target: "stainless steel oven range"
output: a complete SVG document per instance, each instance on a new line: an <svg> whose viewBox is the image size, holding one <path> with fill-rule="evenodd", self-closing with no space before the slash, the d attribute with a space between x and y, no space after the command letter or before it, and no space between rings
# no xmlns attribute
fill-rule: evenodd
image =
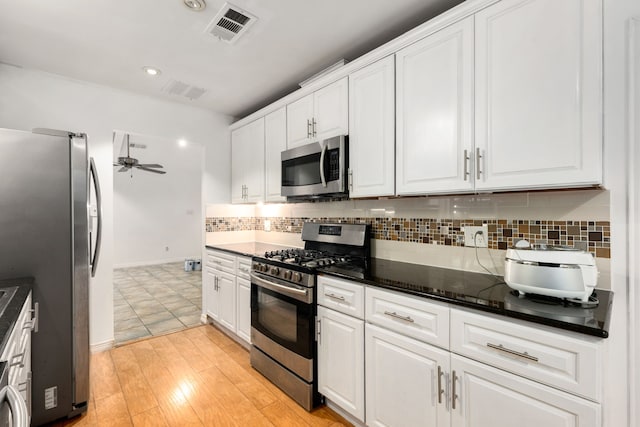
<svg viewBox="0 0 640 427"><path fill-rule="evenodd" d="M251 277L251 365L307 410L311 410L321 400L317 391L316 304L316 271L324 266L335 265L366 265L370 256L370 229L366 224L332 224L307 222L303 226L302 238L305 242L305 249L295 248L265 253L264 257L253 257Z"/></svg>

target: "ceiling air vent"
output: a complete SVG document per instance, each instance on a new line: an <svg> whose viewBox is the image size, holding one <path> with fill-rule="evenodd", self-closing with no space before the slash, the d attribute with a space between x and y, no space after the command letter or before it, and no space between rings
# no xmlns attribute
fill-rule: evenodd
<svg viewBox="0 0 640 427"><path fill-rule="evenodd" d="M172 95L180 96L185 97L191 100L195 100L201 97L207 90L199 87L193 86L183 82L176 80L172 79L162 88L162 92Z"/></svg>
<svg viewBox="0 0 640 427"><path fill-rule="evenodd" d="M240 8L229 3L225 3L222 8L217 14L207 28L206 32L226 42L233 43L258 19L255 16Z"/></svg>

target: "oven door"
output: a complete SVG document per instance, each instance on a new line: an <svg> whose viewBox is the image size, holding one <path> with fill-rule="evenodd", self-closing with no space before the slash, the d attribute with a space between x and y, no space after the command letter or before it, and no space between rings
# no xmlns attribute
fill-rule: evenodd
<svg viewBox="0 0 640 427"><path fill-rule="evenodd" d="M264 335L281 346L305 358L310 359L314 357L315 341L314 303L313 288L306 288L252 272L251 277L251 326Z"/></svg>
<svg viewBox="0 0 640 427"><path fill-rule="evenodd" d="M312 196L341 193L346 192L345 179L347 164L346 139L343 135L331 138L281 152L282 167L281 180L281 195L289 197Z"/></svg>

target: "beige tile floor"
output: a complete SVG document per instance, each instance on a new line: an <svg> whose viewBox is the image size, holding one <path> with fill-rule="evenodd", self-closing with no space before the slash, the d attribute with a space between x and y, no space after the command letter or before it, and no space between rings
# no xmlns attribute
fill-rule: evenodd
<svg viewBox="0 0 640 427"><path fill-rule="evenodd" d="M200 324L202 287L201 280L201 271L184 272L184 263L168 263L158 265L135 267L114 270L114 329L116 345L145 337L162 335Z"/></svg>

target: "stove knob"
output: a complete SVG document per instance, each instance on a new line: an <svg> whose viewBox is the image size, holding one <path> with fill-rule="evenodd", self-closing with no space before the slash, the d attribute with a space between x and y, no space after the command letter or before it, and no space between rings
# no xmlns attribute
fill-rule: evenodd
<svg viewBox="0 0 640 427"><path fill-rule="evenodd" d="M284 273L284 279L287 280L291 280L292 276L292 271L290 270L286 270Z"/></svg>
<svg viewBox="0 0 640 427"><path fill-rule="evenodd" d="M270 273L273 275L278 275L280 271L278 267L273 267L270 269Z"/></svg>
<svg viewBox="0 0 640 427"><path fill-rule="evenodd" d="M265 272L267 272L269 268L267 265L263 264L260 267L260 271Z"/></svg>
<svg viewBox="0 0 640 427"><path fill-rule="evenodd" d="M324 260L318 260L317 263L319 266L322 266L326 265L326 261Z"/></svg>
<svg viewBox="0 0 640 427"><path fill-rule="evenodd" d="M302 280L302 274L298 272L294 272L296 273L293 273L293 281L297 282L301 282Z"/></svg>

